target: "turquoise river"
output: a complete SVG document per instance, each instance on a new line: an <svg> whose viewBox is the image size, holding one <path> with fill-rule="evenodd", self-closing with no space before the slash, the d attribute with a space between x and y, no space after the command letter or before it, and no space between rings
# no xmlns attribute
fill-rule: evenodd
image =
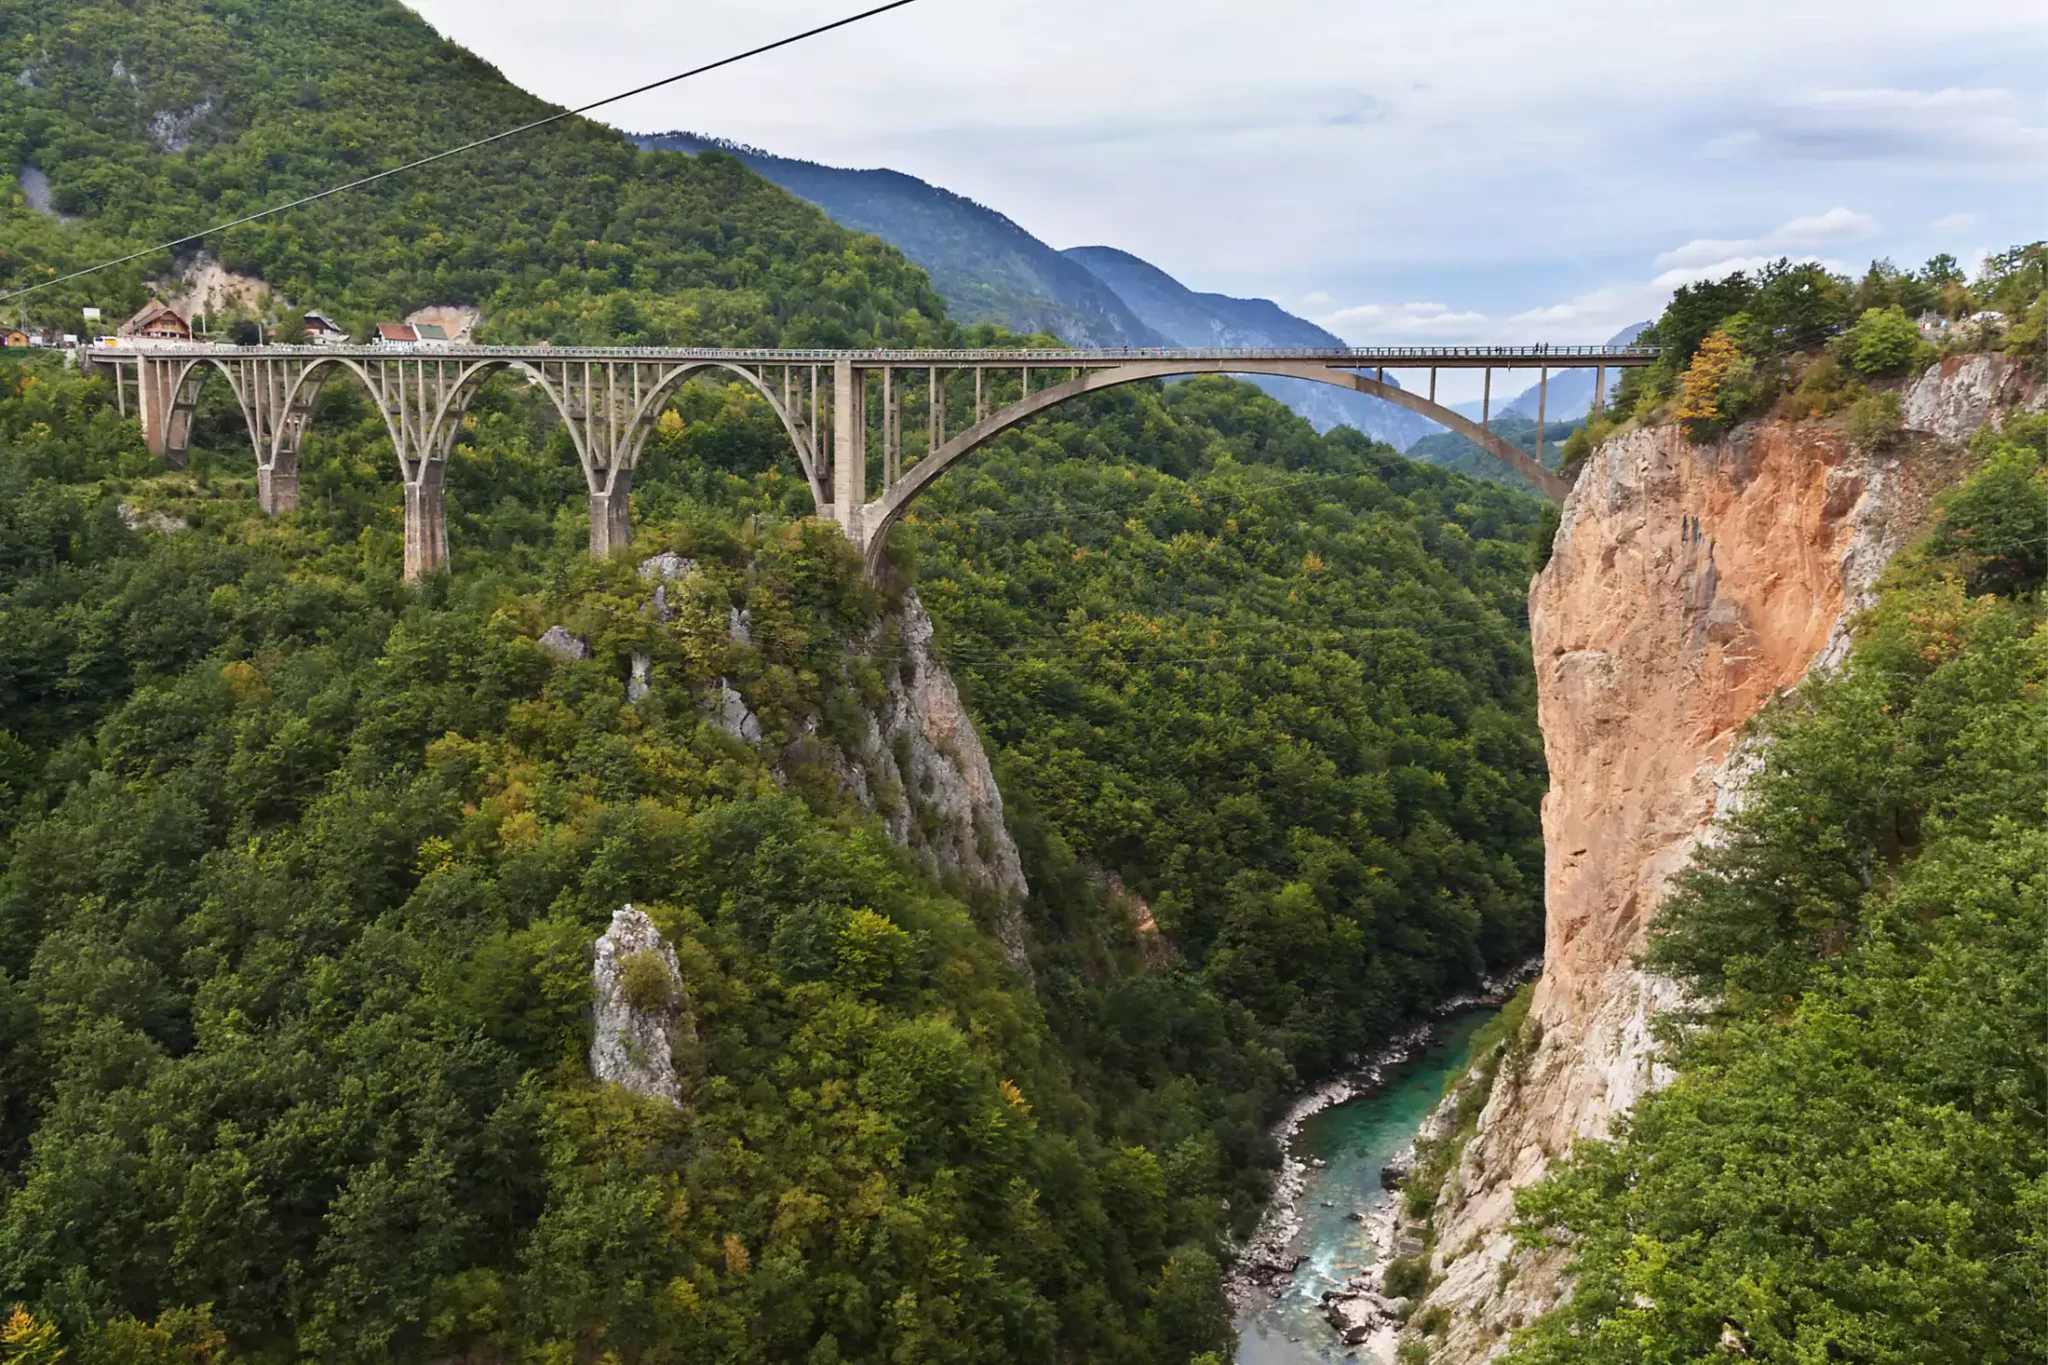
<svg viewBox="0 0 2048 1365"><path fill-rule="evenodd" d="M1441 1098L1449 1078L1465 1066L1473 1035L1498 1011L1479 1009L1442 1023L1432 1045L1393 1073L1381 1089L1318 1113L1302 1126L1296 1153L1328 1164L1309 1170L1301 1204L1301 1228L1293 1246L1305 1259L1278 1299L1264 1299L1237 1322L1241 1335L1236 1365L1306 1365L1347 1360L1355 1353L1342 1346L1323 1317L1319 1296L1374 1264L1365 1217L1394 1196L1381 1191L1381 1168L1407 1146Z"/></svg>

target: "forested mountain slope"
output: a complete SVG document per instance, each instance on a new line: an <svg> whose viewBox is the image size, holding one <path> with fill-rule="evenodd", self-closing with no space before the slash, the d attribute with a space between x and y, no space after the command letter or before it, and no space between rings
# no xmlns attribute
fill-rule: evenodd
<svg viewBox="0 0 2048 1365"><path fill-rule="evenodd" d="M1063 254L1085 267L1125 299L1144 322L1179 346L1259 349L1272 347L1341 348L1348 344L1334 334L1263 299L1242 299L1190 290L1166 272L1126 252L1105 246L1071 248ZM1321 431L1345 424L1404 451L1442 428L1418 415L1371 397L1305 381L1261 378L1252 381L1309 419Z"/></svg>
<svg viewBox="0 0 2048 1365"><path fill-rule="evenodd" d="M302 308L325 308L355 332L428 303L472 303L485 310L489 339L840 345L932 340L945 309L920 272L880 244L841 228L724 156L685 158L638 152L612 128L572 119L496 146L488 154L430 168L232 231L206 245L229 267L258 276ZM0 171L33 168L48 179L56 212L82 220L71 228L13 195L0 207L0 281L30 283L551 113L398 3L267 0L260 4L167 0L131 7L52 0L0 0L0 61L11 81L0 114ZM168 253L35 295L28 316L73 328L84 304L120 317L146 300L143 280L174 268Z"/></svg>
<svg viewBox="0 0 2048 1365"><path fill-rule="evenodd" d="M1053 432L1020 432L904 537L1013 797L1041 998L1014 979L975 910L923 880L849 796L791 766L812 725L834 734L873 682L858 647L894 618L832 526L783 519L803 502L771 418L738 390L691 390L645 467L640 551L674 547L703 565L704 628L656 625L632 566L584 560L571 465L527 393L488 391L450 473L456 575L418 596L398 585L396 515L367 407L339 390L309 448L306 511L273 523L255 516L238 450L205 453L189 479L156 477L105 389L39 363L4 375L6 865L0 875L1 1279L85 1361L122 1359L128 1343L225 1333L230 1352L503 1358L537 1349L683 1360L774 1358L830 1341L839 1358L1182 1360L1225 1343L1217 1257L1259 1205L1269 1117L1301 1079L1534 941L1536 753L1514 603L1533 506L1313 432L1264 398L1221 380L1125 395ZM622 902L643 906L678 946L693 1023L680 1113L589 1082L588 944ZM759 746L734 740L699 700L717 678L738 689L768 730ZM1158 962L1105 872L1154 900L1170 959ZM565 662L534 643L559 621L591 640L594 659ZM175 535L126 530L123 500L193 524ZM652 695L628 701L632 654L654 659ZM753 625L744 648L710 624L743 607ZM1109 458L1127 440L1163 469Z"/></svg>
<svg viewBox="0 0 2048 1365"><path fill-rule="evenodd" d="M22 1303L7 1342L80 1362L320 1359L1187 1361L1229 1349L1218 1267L1265 1197L1271 1118L1300 1083L1536 939L1538 755L1520 613L1537 503L1406 463L1348 432L1325 438L1249 387L1222 380L1118 391L1006 436L935 487L876 584L811 508L775 418L740 386L686 389L650 444L635 487L636 559L667 550L694 562L683 614L664 622L634 564L587 560L583 479L553 414L517 381L493 380L468 414L447 475L453 574L414 592L399 583L399 489L380 414L345 383L326 388L305 446L303 511L260 518L243 430L223 401L202 410L189 473L157 472L107 386L41 357L0 370L0 1306ZM354 324L436 302L482 303L493 337L844 344L961 339L919 270L722 157L640 154L606 130L572 122L436 177L393 183L209 243L227 263ZM527 117L540 107L394 5L174 1L129 8L0 0L20 97L0 113L9 156L45 171L72 226L16 200L0 237L8 270L50 271ZM887 792L860 798L811 757L820 738L854 741L899 662L902 593L918 582L1004 782L1029 884L1030 980L1010 967L975 891L934 881L888 834ZM689 1028L675 1044L680 1110L590 1080L591 942L630 901L676 946ZM168 259L37 302L51 320L130 305ZM555 624L589 642L584 660L539 645ZM720 695L740 698L760 737L719 722Z"/></svg>

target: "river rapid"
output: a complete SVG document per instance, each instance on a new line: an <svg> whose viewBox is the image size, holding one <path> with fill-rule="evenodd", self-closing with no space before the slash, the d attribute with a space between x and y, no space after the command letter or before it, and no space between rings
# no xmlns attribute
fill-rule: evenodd
<svg viewBox="0 0 2048 1365"><path fill-rule="evenodd" d="M1381 1171L1389 1160L1407 1148L1442 1097L1447 1081L1465 1068L1473 1035L1499 1011L1488 1007L1462 1013L1436 1024L1428 1041L1405 1060L1384 1070L1376 1087L1301 1118L1293 1143L1302 1192L1294 1202L1295 1227L1285 1251L1303 1258L1291 1275L1255 1292L1239 1313L1237 1365L1308 1365L1369 1358L1362 1348L1346 1348L1323 1315L1322 1295L1373 1266L1382 1253L1374 1238L1387 1236L1396 1194L1381 1189Z"/></svg>

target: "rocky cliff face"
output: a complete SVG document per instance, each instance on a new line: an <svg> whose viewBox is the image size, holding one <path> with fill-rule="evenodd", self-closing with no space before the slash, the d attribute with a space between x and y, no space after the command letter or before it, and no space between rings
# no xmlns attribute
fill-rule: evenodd
<svg viewBox="0 0 2048 1365"><path fill-rule="evenodd" d="M1959 458L1956 442L2009 407L2036 398L2003 357L1953 357L1910 386L1903 405L1915 434L1889 453L1859 453L1835 426L1760 423L1715 444L1692 446L1672 427L1629 430L1597 449L1568 498L1551 561L1531 587L1532 632L1551 788L1543 810L1547 857L1547 959L1530 1014L1542 1035L1528 1067L1498 1085L1439 1202L1434 1270L1444 1278L1429 1300L1450 1310L1453 1324L1432 1358L1442 1363L1487 1359L1512 1327L1547 1308L1563 1289L1555 1260L1514 1256L1506 1233L1515 1189L1534 1179L1578 1137L1605 1135L1610 1121L1660 1081L1650 1023L1678 999L1676 987L1635 967L1645 930L1672 877L1739 800L1751 763L1742 738L1748 721L1770 699L1845 655L1850 621Z"/></svg>
<svg viewBox="0 0 2048 1365"><path fill-rule="evenodd" d="M823 760L863 806L880 814L891 835L945 885L995 906L994 927L1010 962L1029 979L1030 973L1022 910L1029 893L1019 854L1006 825L1002 798L981 742L950 675L929 650L934 627L914 591L908 591L891 624L869 643L869 652L885 677L886 699L869 715L866 738L850 752L828 745Z"/></svg>
<svg viewBox="0 0 2048 1365"><path fill-rule="evenodd" d="M913 589L857 649L884 680L880 703L867 707L859 739L827 739L814 718L809 732L776 755L773 772L786 785L796 773L821 770L861 807L880 816L890 835L947 888L992 910L992 925L1012 966L1031 978L1022 908L1030 894L989 760L949 673L931 651L933 624ZM645 609L664 622L674 619L700 569L697 562L670 551L642 562L638 575L652 593ZM728 679L718 678L700 704L713 721L745 744L762 744L763 730L747 699ZM652 660L640 655L634 659L628 697L638 703L652 690ZM751 619L746 607L729 607L726 634L734 645L751 644ZM559 653L571 642L588 658L588 648L558 627L540 642Z"/></svg>

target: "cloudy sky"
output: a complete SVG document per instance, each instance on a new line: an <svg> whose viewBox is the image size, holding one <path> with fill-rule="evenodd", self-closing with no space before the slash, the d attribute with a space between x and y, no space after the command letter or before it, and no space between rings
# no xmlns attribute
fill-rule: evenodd
<svg viewBox="0 0 2048 1365"><path fill-rule="evenodd" d="M1105 243L1142 255L1198 289L1272 298L1359 343L1595 341L1655 313L1674 285L1785 254L1859 269L1878 254L1912 265L1941 250L1963 258L2048 235L2048 13L2041 0L1651 0L1644 4L1451 0L1425 5L1353 0L922 0L866 24L605 110L602 116L635 132L686 129L834 165L895 167L995 207L1056 247ZM859 0L410 0L435 25L541 96L572 106L864 7Z"/></svg>

